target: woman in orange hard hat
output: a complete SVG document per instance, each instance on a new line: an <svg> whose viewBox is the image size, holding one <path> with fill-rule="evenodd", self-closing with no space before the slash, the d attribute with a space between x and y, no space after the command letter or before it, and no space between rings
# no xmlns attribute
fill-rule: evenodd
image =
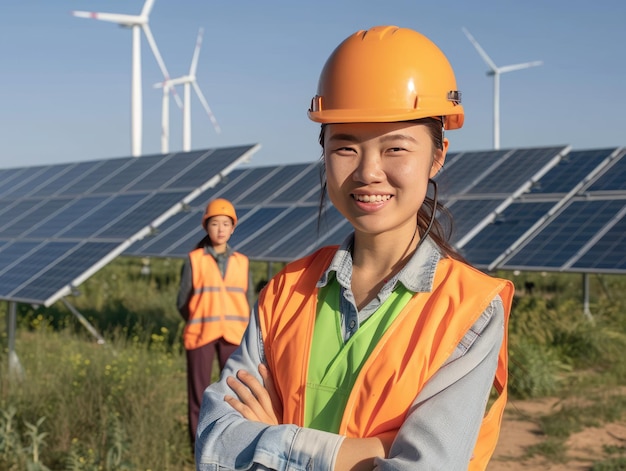
<svg viewBox="0 0 626 471"><path fill-rule="evenodd" d="M340 246L325 247L286 266L260 293L241 345L227 363L221 380L205 390L196 443L197 470L289 469L326 470L484 470L495 448L506 398L507 376L507 324L513 293L513 283L484 274L468 265L450 244L444 226L436 216L447 214L438 200L434 177L442 169L449 143L443 132L463 126L464 113L452 68L441 50L425 36L408 28L381 26L352 34L333 51L324 67L307 115L320 124L324 175L322 197L326 192L336 209L352 224L354 231ZM487 406L493 388L494 400Z"/></svg>
<svg viewBox="0 0 626 471"><path fill-rule="evenodd" d="M239 344L249 320L250 305L248 297L250 282L249 262L246 256L232 250L228 243L237 223L237 216L233 205L225 199L216 199L209 202L202 218L202 226L207 234L188 255L187 260L183 265L177 302L178 310L186 322L183 334L183 343L186 350L187 362L188 422L192 448L194 443L203 391L211 382L213 364L216 357L221 370Z"/></svg>

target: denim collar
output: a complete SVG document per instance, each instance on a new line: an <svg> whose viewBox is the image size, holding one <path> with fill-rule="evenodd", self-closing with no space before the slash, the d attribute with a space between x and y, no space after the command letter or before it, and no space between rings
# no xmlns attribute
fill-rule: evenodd
<svg viewBox="0 0 626 471"><path fill-rule="evenodd" d="M443 255L441 251L431 238L427 237L402 269L390 280L385 284L384 290L392 290L399 281L404 287L413 292L430 292L432 289L436 267ZM351 252L355 233L351 233L342 243L335 254L328 268L322 275L317 284L317 288L326 287L333 273L337 280L344 289L351 289L352 263L352 257Z"/></svg>

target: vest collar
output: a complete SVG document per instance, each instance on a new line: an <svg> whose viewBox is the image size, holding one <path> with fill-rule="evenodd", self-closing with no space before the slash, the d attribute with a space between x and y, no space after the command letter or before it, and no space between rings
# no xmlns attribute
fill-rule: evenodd
<svg viewBox="0 0 626 471"><path fill-rule="evenodd" d="M233 252L233 250L230 245L227 244L226 250L224 253L218 254L217 254L212 245L208 244L204 245L204 250L205 254L209 254L213 256L217 261L218 257L222 257L227 258L231 256Z"/></svg>

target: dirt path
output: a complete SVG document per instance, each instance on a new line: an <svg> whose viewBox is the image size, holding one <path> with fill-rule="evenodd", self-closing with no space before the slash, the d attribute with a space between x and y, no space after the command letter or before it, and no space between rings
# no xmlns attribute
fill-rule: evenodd
<svg viewBox="0 0 626 471"><path fill-rule="evenodd" d="M510 400L505 413L504 420L498 445L487 471L519 471L538 470L561 471L589 471L593 462L609 456L604 453L605 446L626 447L626 421L618 423L607 424L601 428L589 428L570 436L566 443L567 451L567 462L560 464L550 463L541 458L524 458L527 447L540 443L545 439L540 430L535 419L550 412L557 401L553 399L543 399L531 401Z"/></svg>

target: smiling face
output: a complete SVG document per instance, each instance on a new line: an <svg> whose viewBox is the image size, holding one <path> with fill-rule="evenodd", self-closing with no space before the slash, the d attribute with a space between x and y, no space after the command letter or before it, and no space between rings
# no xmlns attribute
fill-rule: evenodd
<svg viewBox="0 0 626 471"><path fill-rule="evenodd" d="M436 149L427 125L409 122L388 123L355 123L327 125L324 134L324 156L328 194L334 205L353 225L357 237L362 234L377 236L385 234L395 238L399 242L408 242L416 231L417 215L426 194L429 178L434 176L443 164L448 141L444 141L444 150Z"/></svg>

